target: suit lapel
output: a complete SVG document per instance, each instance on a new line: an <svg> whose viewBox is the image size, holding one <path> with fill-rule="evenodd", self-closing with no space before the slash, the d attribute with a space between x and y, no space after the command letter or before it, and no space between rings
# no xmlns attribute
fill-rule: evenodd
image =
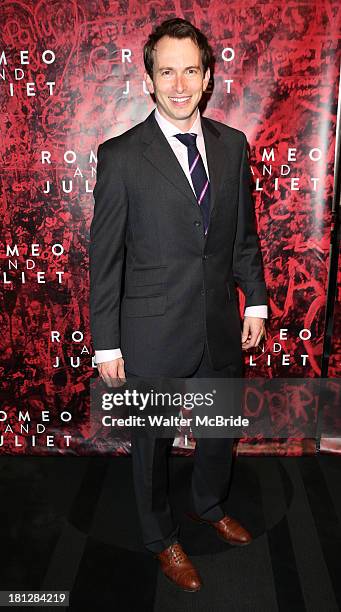
<svg viewBox="0 0 341 612"><path fill-rule="evenodd" d="M153 110L144 122L143 137L143 142L149 146L144 148L143 154L164 177L173 184L173 186L189 199L193 205L198 206L196 198L190 185L175 155L154 116ZM215 202L222 176L224 165L226 168L226 157L228 153L227 149L221 141L219 132L207 118L201 117L210 181L211 215L215 207Z"/></svg>
<svg viewBox="0 0 341 612"><path fill-rule="evenodd" d="M210 182L210 199L211 217L216 206L216 199L223 176L224 168L228 167L226 160L228 153L226 146L224 145L220 136L220 132L216 129L209 119L201 117L202 128L203 132Z"/></svg>
<svg viewBox="0 0 341 612"><path fill-rule="evenodd" d="M197 206L197 201L192 189L173 151L158 124L154 116L154 111L147 117L144 123L143 140L148 146L144 149L143 154L164 177L173 184L173 186L177 189L191 201L193 205Z"/></svg>

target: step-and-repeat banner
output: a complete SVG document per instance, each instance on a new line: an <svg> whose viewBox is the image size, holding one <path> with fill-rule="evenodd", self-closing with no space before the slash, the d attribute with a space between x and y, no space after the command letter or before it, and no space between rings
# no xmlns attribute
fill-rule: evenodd
<svg viewBox="0 0 341 612"><path fill-rule="evenodd" d="M98 144L145 119L154 106L143 82L142 46L154 25L176 15L188 19L205 32L215 51L216 63L205 115L246 132L249 144L256 214L270 299L268 338L262 350L245 355L246 377L299 377L314 378L320 375L328 276L339 66L338 40L341 8L336 0L302 2L212 1L170 5L148 1L96 2L59 0L20 3L8 1L2 2L0 39L1 203L0 271L1 289L1 373L0 452L45 454L74 453L129 452L129 439L117 434L108 447L100 428L95 432L89 426L89 384L96 374L89 324L89 231L92 215ZM266 451L301 452L304 447L294 436L293 442L272 441ZM251 443L256 452L264 452L264 442ZM291 406L283 406L283 419L290 419Z"/></svg>

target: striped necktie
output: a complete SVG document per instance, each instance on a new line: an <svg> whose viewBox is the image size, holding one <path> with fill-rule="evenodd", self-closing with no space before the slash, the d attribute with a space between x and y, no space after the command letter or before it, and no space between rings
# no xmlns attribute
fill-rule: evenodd
<svg viewBox="0 0 341 612"><path fill-rule="evenodd" d="M202 158L197 147L196 142L197 134L189 133L182 134L176 134L175 137L187 147L189 170L198 204L201 210L203 221L205 236L207 233L209 224L210 210L210 186Z"/></svg>

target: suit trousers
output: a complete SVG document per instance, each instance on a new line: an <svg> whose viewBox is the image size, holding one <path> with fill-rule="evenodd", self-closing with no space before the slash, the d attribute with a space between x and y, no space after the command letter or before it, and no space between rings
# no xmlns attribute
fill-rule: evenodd
<svg viewBox="0 0 341 612"><path fill-rule="evenodd" d="M160 552L178 540L179 528L172 515L168 497L168 458L174 438L158 438L146 435L136 435L132 429L131 444L134 488L144 545L148 550L154 553ZM195 448L188 510L193 510L203 518L218 522L225 514L221 504L227 496L231 477L233 438L197 438ZM210 362L207 346L205 346L200 362L189 378L209 378L242 377L242 365L230 365L215 371ZM127 379L136 377L126 372Z"/></svg>

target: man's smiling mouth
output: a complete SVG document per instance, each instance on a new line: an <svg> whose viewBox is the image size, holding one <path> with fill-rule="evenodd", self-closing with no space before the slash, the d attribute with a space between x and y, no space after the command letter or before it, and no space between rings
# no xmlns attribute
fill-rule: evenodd
<svg viewBox="0 0 341 612"><path fill-rule="evenodd" d="M191 99L191 96L186 96L188 97L169 97L170 100L174 103L179 105L183 105Z"/></svg>

